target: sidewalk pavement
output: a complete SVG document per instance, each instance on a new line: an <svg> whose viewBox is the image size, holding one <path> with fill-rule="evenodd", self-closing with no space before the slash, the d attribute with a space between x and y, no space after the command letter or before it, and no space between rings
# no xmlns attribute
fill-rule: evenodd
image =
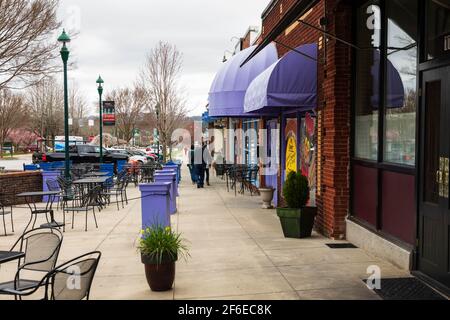
<svg viewBox="0 0 450 320"><path fill-rule="evenodd" d="M127 206L119 211L112 205L98 215L99 230L90 216L88 232L84 232L84 218L80 216L75 221L75 230L68 228L65 234L60 257L60 263L88 251L101 250L102 257L92 288L91 299L285 299L378 299L377 295L367 288L363 282L367 277L366 269L372 265L380 266L383 277L408 277L408 273L359 249L330 249L326 244L346 241L332 241L315 233L311 239L284 239L275 210L262 210L259 196L242 195L234 196L234 192L227 193L225 183L221 180L212 177L212 186L199 189L191 185L188 172L184 169L178 204L178 214L172 216L172 225L180 231L189 242L191 259L177 262L177 270L174 290L161 293L151 292L146 282L144 271L136 245L140 229L140 200L134 200ZM15 209L16 233L7 237L0 237L0 250L5 250L19 237L29 218L29 211L24 208ZM0 282L13 278L16 265L11 263L0 268ZM129 186L129 198L139 197L139 189ZM56 213L57 220L61 220L61 213Z"/></svg>

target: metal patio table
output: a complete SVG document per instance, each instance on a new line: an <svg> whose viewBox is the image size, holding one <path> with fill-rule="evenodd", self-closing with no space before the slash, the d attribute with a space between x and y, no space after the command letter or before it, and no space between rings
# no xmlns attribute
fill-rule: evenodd
<svg viewBox="0 0 450 320"><path fill-rule="evenodd" d="M104 189L104 184L109 180L113 178L109 176L101 176L99 177L88 177L77 180L73 182L73 184L79 186L81 191L82 195L86 194L95 187L99 185L101 185ZM100 209L106 206L106 201L103 200L105 199L99 199L99 207Z"/></svg>
<svg viewBox="0 0 450 320"><path fill-rule="evenodd" d="M9 251L0 251L0 265L4 263L10 262L16 260L23 258L25 255L25 253L23 252Z"/></svg>
<svg viewBox="0 0 450 320"><path fill-rule="evenodd" d="M46 218L48 222L45 224L43 224L39 227L46 228L59 228L64 226L64 223L56 222L54 218L54 211L52 207L56 196L60 195L60 191L41 191L39 192L27 192L18 194L17 197L21 197L25 199L29 208L30 208L31 214L30 220L27 225L24 231L25 232L27 231L34 217L33 229L37 219L37 215L45 214ZM37 197L47 197L47 201L45 204L45 208L37 208L37 202L33 200ZM50 220L49 222L47 214L50 214Z"/></svg>

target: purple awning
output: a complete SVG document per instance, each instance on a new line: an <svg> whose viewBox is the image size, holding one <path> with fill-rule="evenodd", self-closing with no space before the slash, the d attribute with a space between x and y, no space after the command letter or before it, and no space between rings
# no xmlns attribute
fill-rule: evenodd
<svg viewBox="0 0 450 320"><path fill-rule="evenodd" d="M212 84L209 95L209 113L211 117L240 117L251 116L251 114L244 113L244 100L245 94L250 83L260 74L277 60L278 56L275 44L271 44L258 53L252 60L241 68L240 66L245 59L252 53L256 46L253 46L242 51L233 56L231 59L224 64L217 74Z"/></svg>
<svg viewBox="0 0 450 320"><path fill-rule="evenodd" d="M278 113L282 111L282 108L294 108L305 111L314 109L317 104L317 44L306 44L296 49L304 55L294 51L291 51L272 65L254 80L250 85L246 94L244 106L245 112L251 113L258 112L259 114Z"/></svg>

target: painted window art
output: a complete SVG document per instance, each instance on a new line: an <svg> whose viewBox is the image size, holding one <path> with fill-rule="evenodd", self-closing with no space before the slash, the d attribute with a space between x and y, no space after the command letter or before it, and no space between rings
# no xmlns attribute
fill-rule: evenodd
<svg viewBox="0 0 450 320"><path fill-rule="evenodd" d="M315 131L316 121L314 117L312 117L310 113L306 113L304 117L301 122L301 137L300 154L301 172L304 176L308 178L309 182L310 189L310 201L309 205L315 205L316 185L316 158Z"/></svg>
<svg viewBox="0 0 450 320"><path fill-rule="evenodd" d="M285 136L286 149L285 158L285 179L289 173L293 171L293 172L297 172L297 119L287 119L286 125Z"/></svg>

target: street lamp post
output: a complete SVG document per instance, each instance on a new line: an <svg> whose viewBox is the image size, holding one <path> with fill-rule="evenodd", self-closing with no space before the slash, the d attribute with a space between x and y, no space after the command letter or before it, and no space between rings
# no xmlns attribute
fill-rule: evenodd
<svg viewBox="0 0 450 320"><path fill-rule="evenodd" d="M64 29L62 33L57 40L63 44L63 45L60 51L61 57L63 61L64 69L64 122L65 144L65 176L67 180L71 179L70 170L70 165L69 142L69 118L68 97L67 68L67 64L69 57L70 52L67 47L66 44L70 42L71 40L67 34Z"/></svg>
<svg viewBox="0 0 450 320"><path fill-rule="evenodd" d="M100 163L103 163L103 116L102 99L103 87L102 85L104 82L100 75L96 82L98 84L99 104L99 114L100 120L99 124L100 134Z"/></svg>

